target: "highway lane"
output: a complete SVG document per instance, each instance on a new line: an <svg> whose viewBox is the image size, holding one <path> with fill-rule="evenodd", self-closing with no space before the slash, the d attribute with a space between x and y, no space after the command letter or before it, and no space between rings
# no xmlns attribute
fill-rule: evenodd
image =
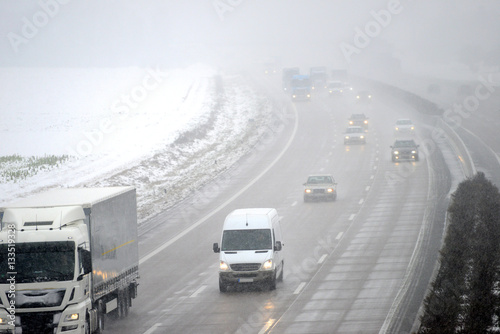
<svg viewBox="0 0 500 334"><path fill-rule="evenodd" d="M417 252L415 246L423 240L422 233L427 225L428 211L433 206L431 194L435 192L427 157L423 156L420 162L392 164L388 150L392 140L392 125L403 107L411 114L411 107L398 103L385 103L391 99L378 96L370 106L355 106L351 98L333 100L319 96L311 102L287 106L279 136L268 139L256 153L247 157L235 167L187 200L141 227L141 287L128 318L120 321L109 320L107 333L265 333L301 333L308 332L335 333L350 332L377 333L390 323L390 316L398 306L398 299L411 279ZM283 219L285 262L285 279L274 292L250 288L219 294L217 276L218 255L211 252L211 242L218 242L225 215L237 207L276 207ZM309 173L331 172L339 182L337 202L302 203L302 184ZM353 109L366 110L373 122L368 134L368 144L363 146L343 146L342 135L347 118Z"/></svg>

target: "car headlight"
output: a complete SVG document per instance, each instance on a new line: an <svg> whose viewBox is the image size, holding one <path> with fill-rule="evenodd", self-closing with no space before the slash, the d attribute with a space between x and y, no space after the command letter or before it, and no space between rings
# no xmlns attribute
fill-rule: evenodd
<svg viewBox="0 0 500 334"><path fill-rule="evenodd" d="M293 96L292 94L292 98L296 98L296 97L295 93Z"/></svg>
<svg viewBox="0 0 500 334"><path fill-rule="evenodd" d="M307 94L307 97L310 98L310 94Z"/></svg>
<svg viewBox="0 0 500 334"><path fill-rule="evenodd" d="M334 189L333 188L329 188L328 187L327 192L330 193L334 192Z"/></svg>
<svg viewBox="0 0 500 334"><path fill-rule="evenodd" d="M365 119L364 124L368 124L368 121L366 120Z"/></svg>
<svg viewBox="0 0 500 334"><path fill-rule="evenodd" d="M395 130L398 131L400 129L397 127L395 127Z"/></svg>
<svg viewBox="0 0 500 334"><path fill-rule="evenodd" d="M399 151L393 151L393 154L397 154L395 155L399 154Z"/></svg>
<svg viewBox="0 0 500 334"><path fill-rule="evenodd" d="M413 125L410 129L413 130L414 130L414 129Z"/></svg>
<svg viewBox="0 0 500 334"><path fill-rule="evenodd" d="M73 314L66 315L65 319L64 320L65 322L70 321L75 321L79 320L79 314L77 313L71 313Z"/></svg>
<svg viewBox="0 0 500 334"><path fill-rule="evenodd" d="M350 137L349 136L345 136L345 139L349 139Z"/></svg>
<svg viewBox="0 0 500 334"><path fill-rule="evenodd" d="M360 139L364 139L364 136L362 135L361 134Z"/></svg>
<svg viewBox="0 0 500 334"><path fill-rule="evenodd" d="M353 121L349 121L349 124L352 125L353 125Z"/></svg>
<svg viewBox="0 0 500 334"><path fill-rule="evenodd" d="M269 270L273 268L273 263L272 259L267 260L262 266L262 269L265 270Z"/></svg>
<svg viewBox="0 0 500 334"><path fill-rule="evenodd" d="M305 193L309 194L310 193L313 191L310 189L305 189Z"/></svg>
<svg viewBox="0 0 500 334"><path fill-rule="evenodd" d="M413 149L412 154L416 154L416 151L414 150Z"/></svg>
<svg viewBox="0 0 500 334"><path fill-rule="evenodd" d="M219 267L221 271L227 271L229 269L229 265L223 261L220 261L220 267Z"/></svg>

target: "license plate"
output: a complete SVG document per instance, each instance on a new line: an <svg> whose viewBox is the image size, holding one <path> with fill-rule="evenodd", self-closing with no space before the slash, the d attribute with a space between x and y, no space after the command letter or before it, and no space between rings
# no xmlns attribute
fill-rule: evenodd
<svg viewBox="0 0 500 334"><path fill-rule="evenodd" d="M238 281L240 283L249 283L253 282L253 278L239 278Z"/></svg>

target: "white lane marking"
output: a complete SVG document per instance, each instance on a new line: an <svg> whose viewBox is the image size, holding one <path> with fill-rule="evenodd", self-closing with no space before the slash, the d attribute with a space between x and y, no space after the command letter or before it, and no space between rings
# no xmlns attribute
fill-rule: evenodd
<svg viewBox="0 0 500 334"><path fill-rule="evenodd" d="M158 327L162 325L161 323L157 323L154 325L149 329L145 332L143 333L146 334L152 334Z"/></svg>
<svg viewBox="0 0 500 334"><path fill-rule="evenodd" d="M297 205L298 201L294 201L291 206L293 206Z"/></svg>
<svg viewBox="0 0 500 334"><path fill-rule="evenodd" d="M364 201L364 197L363 199L362 197L358 203L359 204L361 205Z"/></svg>
<svg viewBox="0 0 500 334"><path fill-rule="evenodd" d="M139 265L144 263L167 248L193 230L202 224L214 215L233 201L242 194L254 184L263 176L278 162L288 149L296 135L298 128L298 113L296 108L294 107L295 118L295 122L294 127L292 134L287 143L283 149L269 165L258 175L244 187L238 192L230 198L225 202L220 205L208 214L181 232L176 236L166 242L162 245L157 248L153 251L143 257L139 261Z"/></svg>
<svg viewBox="0 0 500 334"><path fill-rule="evenodd" d="M325 260L327 256L327 254L323 254L318 261L318 264L324 263L322 262Z"/></svg>
<svg viewBox="0 0 500 334"><path fill-rule="evenodd" d="M351 221L354 219L355 215L356 214L351 214L349 218L347 219Z"/></svg>
<svg viewBox="0 0 500 334"><path fill-rule="evenodd" d="M371 180L374 179L374 175L371 175L370 178Z"/></svg>
<svg viewBox="0 0 500 334"><path fill-rule="evenodd" d="M376 170L377 168L376 164L374 167L373 165L373 169Z"/></svg>
<svg viewBox="0 0 500 334"><path fill-rule="evenodd" d="M370 186L367 186L365 189L365 191L369 191L370 190Z"/></svg>
<svg viewBox="0 0 500 334"><path fill-rule="evenodd" d="M339 233L336 237L335 239L338 240L340 240L342 237L344 233L345 232L339 232Z"/></svg>
<svg viewBox="0 0 500 334"><path fill-rule="evenodd" d="M203 290L208 286L204 285L202 286L191 295L190 298L194 298L198 296L197 295L203 291Z"/></svg>
<svg viewBox="0 0 500 334"><path fill-rule="evenodd" d="M296 290L295 290L293 294L299 294L306 284L307 283L304 282L300 283Z"/></svg>

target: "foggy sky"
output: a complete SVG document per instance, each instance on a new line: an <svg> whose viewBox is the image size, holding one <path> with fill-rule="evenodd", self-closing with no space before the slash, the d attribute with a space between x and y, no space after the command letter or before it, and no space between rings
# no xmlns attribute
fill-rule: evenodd
<svg viewBox="0 0 500 334"><path fill-rule="evenodd" d="M345 63L367 62L382 58L409 59L430 62L444 62L485 63L497 65L500 57L500 2L495 0L482 1L448 0L443 1L379 0L354 1L314 0L148 0L141 1L121 0L46 0L32 1L0 0L0 66L51 66L62 67L81 66L85 67L104 66L181 66L196 62L206 62L219 66L257 62L267 59L276 59L284 66L305 63L330 66ZM346 57L346 48L351 53Z"/></svg>

